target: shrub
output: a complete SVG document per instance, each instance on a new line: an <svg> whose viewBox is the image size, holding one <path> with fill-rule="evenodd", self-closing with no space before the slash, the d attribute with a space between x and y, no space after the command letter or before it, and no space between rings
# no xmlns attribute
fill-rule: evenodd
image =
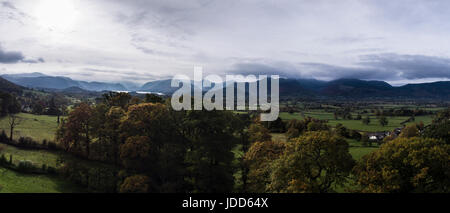
<svg viewBox="0 0 450 213"><path fill-rule="evenodd" d="M9 142L9 139L4 130L3 129L0 135L0 142L4 142L5 143Z"/></svg>
<svg viewBox="0 0 450 213"><path fill-rule="evenodd" d="M0 156L0 165L7 165L8 163L6 156L3 154Z"/></svg>
<svg viewBox="0 0 450 213"><path fill-rule="evenodd" d="M49 166L47 168L47 173L52 174L56 174L57 172L56 168Z"/></svg>
<svg viewBox="0 0 450 213"><path fill-rule="evenodd" d="M54 142L49 141L47 144L47 148L50 150L56 150L57 148L57 144Z"/></svg>
<svg viewBox="0 0 450 213"><path fill-rule="evenodd" d="M31 138L29 137L20 137L18 141L18 145L19 147L28 148L33 148L38 147L38 143Z"/></svg>
<svg viewBox="0 0 450 213"><path fill-rule="evenodd" d="M31 161L20 161L17 167L18 170L22 172L32 172L37 170L37 169L33 164Z"/></svg>

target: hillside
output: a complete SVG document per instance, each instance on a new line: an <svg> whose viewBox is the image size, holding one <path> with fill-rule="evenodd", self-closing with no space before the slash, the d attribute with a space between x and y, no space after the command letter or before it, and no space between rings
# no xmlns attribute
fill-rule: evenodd
<svg viewBox="0 0 450 213"><path fill-rule="evenodd" d="M1 77L0 78L0 92L15 93L16 93L20 94L24 88L13 83Z"/></svg>

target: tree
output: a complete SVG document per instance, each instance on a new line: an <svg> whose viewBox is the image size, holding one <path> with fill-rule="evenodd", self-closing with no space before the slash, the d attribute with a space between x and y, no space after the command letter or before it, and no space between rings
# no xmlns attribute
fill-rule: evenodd
<svg viewBox="0 0 450 213"><path fill-rule="evenodd" d="M273 163L271 178L271 182L267 189L272 192L283 192L292 193L311 192L309 193L331 192L332 185L343 185L347 182L347 178L355 163L349 152L349 145L345 140L327 131L319 131L315 132L308 132L304 135L298 138L294 139L292 143L288 143L285 153L277 160Z"/></svg>
<svg viewBox="0 0 450 213"><path fill-rule="evenodd" d="M399 136L400 137L409 138L419 136L419 131L416 125L414 124L410 124L412 125L407 126L404 128L402 130Z"/></svg>
<svg viewBox="0 0 450 213"><path fill-rule="evenodd" d="M166 105L158 103L140 103L142 104L128 106L128 110L121 120L120 129L120 139L126 142L120 146L120 156L122 163L130 172L135 173L143 174L147 176L154 186L153 192L183 192L186 188L187 184L185 178L187 165L185 164L187 147L190 145L188 140L183 135L187 127L184 122L185 118L184 112L172 112ZM204 124L205 128L209 125Z"/></svg>
<svg viewBox="0 0 450 213"><path fill-rule="evenodd" d="M245 164L248 165L249 170L248 177L248 187L246 192L257 193L262 193L266 192L266 186L270 184L270 175L272 170L271 167L272 162L280 157L284 151L286 146L286 142L276 141L268 141L264 142L257 142L253 143L249 149L245 154L244 159Z"/></svg>
<svg viewBox="0 0 450 213"><path fill-rule="evenodd" d="M149 185L150 180L147 176L143 175L136 175L128 177L127 177L124 181L120 186L120 193L145 193L149 192L150 184Z"/></svg>
<svg viewBox="0 0 450 213"><path fill-rule="evenodd" d="M336 134L342 137L349 138L350 136L349 130L346 127L339 123L339 124L336 125L335 130Z"/></svg>
<svg viewBox="0 0 450 213"><path fill-rule="evenodd" d="M398 138L382 145L381 148L363 157L354 168L353 172L360 187L358 192L380 192L384 193L401 192L450 192L450 167L449 160L450 146L441 141L435 139L412 137L414 138Z"/></svg>
<svg viewBox="0 0 450 213"><path fill-rule="evenodd" d="M239 139L236 136L238 131L236 123L237 116L231 112L227 111L187 111L184 124L189 146L189 150L186 155L190 189L193 192L202 192L206 193L219 192L229 192L233 190L234 184L234 178L233 174L235 169L233 165L234 155L232 151Z"/></svg>
<svg viewBox="0 0 450 213"><path fill-rule="evenodd" d="M9 140L12 141L13 141L13 136L14 128L18 126L18 124L19 126L22 120L21 118L14 114L9 114L8 117L8 121L10 129L10 136Z"/></svg>
<svg viewBox="0 0 450 213"><path fill-rule="evenodd" d="M259 123L254 123L256 124L251 124L248 131L250 143L258 141L262 142L267 141L271 141L272 137L269 130L263 126Z"/></svg>
<svg viewBox="0 0 450 213"><path fill-rule="evenodd" d="M380 125L385 126L388 124L388 120L385 116L381 115L379 118L379 121Z"/></svg>
<svg viewBox="0 0 450 213"><path fill-rule="evenodd" d="M0 92L0 116L4 116L8 114L15 114L20 112L21 110L21 106L16 97L14 94Z"/></svg>
<svg viewBox="0 0 450 213"><path fill-rule="evenodd" d="M437 114L436 118L433 121L431 125L430 125L426 128L422 127L423 130L424 128L424 137L433 138L439 139L444 141L448 144L450 144L450 108L447 109Z"/></svg>
<svg viewBox="0 0 450 213"><path fill-rule="evenodd" d="M84 145L84 155L89 159L90 151L90 144L91 140L93 112L94 112L92 107L85 103L82 103L74 109L69 115L67 122L60 126L60 130L58 132L58 139L63 145L66 151L70 151L79 154L83 153L82 148Z"/></svg>
<svg viewBox="0 0 450 213"><path fill-rule="evenodd" d="M365 125L369 125L370 123L370 118L371 117L367 116L363 119L362 118L362 123Z"/></svg>
<svg viewBox="0 0 450 213"><path fill-rule="evenodd" d="M128 169L137 172L148 172L153 167L147 163L155 160L150 154L151 147L151 143L149 138L145 136L134 136L128 138L124 144L120 145L120 157L124 166Z"/></svg>
<svg viewBox="0 0 450 213"><path fill-rule="evenodd" d="M125 109L127 108L132 98L130 94L121 92L122 93L112 92L108 92L110 93L103 94L103 98L104 102L107 106L117 106L122 108Z"/></svg>
<svg viewBox="0 0 450 213"><path fill-rule="evenodd" d="M145 102L150 103L163 103L164 101L164 99L160 96L153 94L146 94L145 98Z"/></svg>

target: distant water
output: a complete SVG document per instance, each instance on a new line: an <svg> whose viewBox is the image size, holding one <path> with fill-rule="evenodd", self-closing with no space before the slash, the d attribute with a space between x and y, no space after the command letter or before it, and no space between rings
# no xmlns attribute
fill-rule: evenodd
<svg viewBox="0 0 450 213"><path fill-rule="evenodd" d="M162 95L160 96L164 95L164 93L154 92L141 91L137 91L134 93L141 94L153 94ZM133 91L115 91L113 92L122 93L129 93Z"/></svg>

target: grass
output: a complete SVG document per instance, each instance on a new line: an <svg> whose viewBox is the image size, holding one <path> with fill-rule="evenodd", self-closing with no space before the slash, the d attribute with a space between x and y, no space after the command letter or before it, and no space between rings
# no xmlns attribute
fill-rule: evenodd
<svg viewBox="0 0 450 213"><path fill-rule="evenodd" d="M17 165L21 161L32 161L35 166L40 167L44 164L48 166L54 167L56 168L57 167L57 163L58 155L56 152L52 152L45 150L27 150L19 149L13 146L2 144L0 144L0 146L4 148L1 152L0 150L0 155L4 154L6 157L8 161L10 157L11 154L13 158L13 164Z"/></svg>
<svg viewBox="0 0 450 213"><path fill-rule="evenodd" d="M307 117L311 117L322 120L328 120L328 124L331 126L336 126L339 122L349 129L372 132L385 131L391 131L397 127L401 127L403 122L409 118L408 116L403 116L387 117L388 121L388 125L384 126L380 125L376 116L372 115L369 116L371 120L370 125L364 125L361 120L344 120L340 118L338 120L334 119L333 113L316 110L317 111L312 111L304 112L303 114L299 113L294 113L280 112L280 118L284 120L288 120L295 119L301 120ZM426 125L430 124L432 120L432 115L428 116L417 116L414 122L408 122L411 123L423 121L422 122ZM356 114L351 116L356 117Z"/></svg>
<svg viewBox="0 0 450 213"><path fill-rule="evenodd" d="M378 149L380 147L375 143L373 143L372 146L368 147L362 146L362 142L351 139L347 139L347 141L349 144L349 151L353 158L353 159L357 160L361 159L364 155L368 154Z"/></svg>
<svg viewBox="0 0 450 213"><path fill-rule="evenodd" d="M0 167L0 193L72 193L76 193L83 192L83 190L75 185L62 179L55 176L43 175L39 175L33 174L33 175L18 173L11 170Z"/></svg>
<svg viewBox="0 0 450 213"><path fill-rule="evenodd" d="M30 137L37 141L41 141L45 139L49 141L54 141L56 131L58 126L57 121L57 117L55 116L40 115L36 115L25 113L19 113L18 116L21 121L19 125L14 129L14 138L16 139L20 137ZM9 129L10 129L8 121L9 121L8 117L4 117L0 119L0 130L5 130L5 131L9 137Z"/></svg>

